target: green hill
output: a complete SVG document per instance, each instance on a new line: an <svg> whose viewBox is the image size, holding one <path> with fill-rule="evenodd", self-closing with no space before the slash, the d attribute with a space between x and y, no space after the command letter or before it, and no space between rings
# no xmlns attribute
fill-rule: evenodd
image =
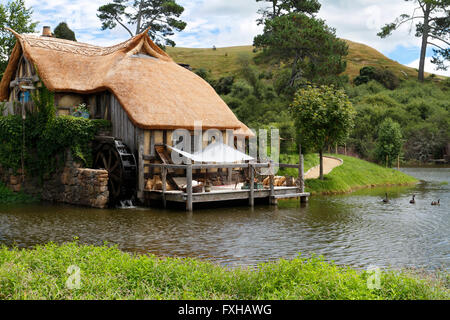
<svg viewBox="0 0 450 320"><path fill-rule="evenodd" d="M173 48L168 48L167 51L177 63L183 63L191 65L194 69L198 69L202 68L210 72L213 78L218 78L235 74L240 69L238 58L243 55L253 58L256 54L253 50L254 46L237 46L235 47L218 48L214 51L212 48L204 49L181 48L177 47ZM358 75L361 68L365 66L385 67L389 69L402 79L409 78L416 78L418 73L415 69L410 68L388 58L376 50L366 45L346 40L349 45L349 54L347 58L348 63L346 73L352 79ZM263 65L259 68L270 68Z"/></svg>

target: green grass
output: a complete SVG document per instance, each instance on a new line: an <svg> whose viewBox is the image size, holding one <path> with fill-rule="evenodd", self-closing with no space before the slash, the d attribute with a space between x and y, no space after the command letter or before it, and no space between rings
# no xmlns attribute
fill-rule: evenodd
<svg viewBox="0 0 450 320"><path fill-rule="evenodd" d="M25 203L29 203L37 201L37 199L22 192L16 193L12 191L5 186L0 182L0 204L8 204Z"/></svg>
<svg viewBox="0 0 450 320"><path fill-rule="evenodd" d="M330 194L350 192L361 188L370 187L392 185L405 185L417 183L418 180L395 169L385 168L369 162L348 156L336 155L335 156L344 160L343 165L334 169L331 173L325 176L325 180L306 180L307 191L313 194Z"/></svg>
<svg viewBox="0 0 450 320"><path fill-rule="evenodd" d="M255 57L257 53L253 52L253 46L239 46L235 47L218 48L214 51L212 48L200 49L174 47L176 48L168 47L167 51L176 62L190 64L194 69L198 69L202 68L211 72L212 78L218 78L238 74L241 68L238 62L240 56L247 56L251 58ZM418 73L415 69L410 68L388 58L378 51L366 45L346 40L349 46L349 54L347 57L347 70L343 73L349 75L350 79L354 79L358 75L361 68L367 66L371 66L387 68L392 71L402 79L408 78L413 79L417 78ZM260 65L260 69L270 69L269 65Z"/></svg>
<svg viewBox="0 0 450 320"><path fill-rule="evenodd" d="M367 284L369 273L348 268L340 267L316 257L308 259L299 257L291 261L281 260L275 263L262 264L256 269L229 269L207 262L191 259L159 258L155 256L130 255L112 247L81 246L75 242L63 245L50 244L30 250L23 250L0 247L0 299L101 299L172 299L202 299L207 300L224 299L228 300L265 299L304 299L308 300L323 299L396 299L402 300L435 299L449 299L448 274L437 277L429 277L423 278L408 272L385 271L381 275L381 289L370 289ZM80 288L70 290L65 286L69 276L67 269L73 265L80 267Z"/></svg>

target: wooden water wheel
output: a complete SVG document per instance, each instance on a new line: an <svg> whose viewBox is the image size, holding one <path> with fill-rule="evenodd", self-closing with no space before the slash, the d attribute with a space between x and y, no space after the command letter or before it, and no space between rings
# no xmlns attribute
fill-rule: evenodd
<svg viewBox="0 0 450 320"><path fill-rule="evenodd" d="M108 187L110 195L110 204L115 204L122 200L130 200L134 195L136 191L137 175L137 168L135 156L131 153L129 149L121 140L110 138L111 139L101 141L95 149L94 158L94 169L104 169L108 171L109 177Z"/></svg>

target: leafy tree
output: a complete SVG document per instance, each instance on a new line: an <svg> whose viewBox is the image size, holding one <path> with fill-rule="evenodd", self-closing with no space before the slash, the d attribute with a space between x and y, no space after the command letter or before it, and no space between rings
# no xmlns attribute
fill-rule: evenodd
<svg viewBox="0 0 450 320"><path fill-rule="evenodd" d="M323 151L329 146L345 142L349 135L354 125L355 110L344 90L337 90L334 86L314 86L308 85L307 87L299 90L296 94L293 102L291 106L291 111L294 118L296 128L299 135L299 142L308 149L318 151L320 155L320 179L324 180L323 167Z"/></svg>
<svg viewBox="0 0 450 320"><path fill-rule="evenodd" d="M57 38L69 40L73 41L77 41L76 38L75 33L68 27L67 23L63 22L62 22L55 28L54 32L54 36Z"/></svg>
<svg viewBox="0 0 450 320"><path fill-rule="evenodd" d="M261 18L257 20L259 25L264 24L266 20L270 20L280 16L296 12L301 13L307 14L311 16L320 11L321 5L317 0L256 0L256 2L266 2L270 3L270 6L259 10L258 13L261 14Z"/></svg>
<svg viewBox="0 0 450 320"><path fill-rule="evenodd" d="M324 21L307 15L303 13L291 13L265 21L264 33L254 38L254 45L260 49L264 49L265 54L277 59L289 67L291 72L287 86L293 89L301 79L319 83L327 83L334 82L337 77L346 69L346 63L344 59L348 52L348 45L343 41L337 38L335 34L335 30L327 26Z"/></svg>
<svg viewBox="0 0 450 320"><path fill-rule="evenodd" d="M184 7L180 5L174 0L112 0L114 1L100 7L97 16L102 22L102 30L114 29L118 24L124 28L132 37L143 32L150 27L149 35L158 45L163 46L168 45L175 46L175 42L169 38L176 31L181 31L185 29L186 23L179 18L184 11ZM131 26L136 27L133 33Z"/></svg>
<svg viewBox="0 0 450 320"><path fill-rule="evenodd" d="M413 1L419 5L412 14L403 14L392 23L386 24L378 34L382 39L392 34L393 31L397 29L402 25L407 23L411 23L411 30L414 23L417 21L415 35L422 38L422 42L420 58L419 73L419 80L423 82L425 78L424 73L427 48L430 45L434 47L434 56L432 62L438 66L438 69L447 70L449 66L445 65L445 60L450 60L450 8L450 0L404 0L407 1ZM419 11L421 13L415 14Z"/></svg>
<svg viewBox="0 0 450 320"><path fill-rule="evenodd" d="M27 33L34 32L37 25L37 23L32 21L32 9L25 6L25 0L13 0L5 4L0 4L0 72L2 76L7 66L9 58L16 43L16 39L5 27L11 28L19 33Z"/></svg>
<svg viewBox="0 0 450 320"><path fill-rule="evenodd" d="M396 122L394 122L391 118L387 118L381 123L378 133L378 137L375 150L377 158L380 163L386 163L387 166L391 167L395 160L400 155L403 143L403 139L400 125Z"/></svg>

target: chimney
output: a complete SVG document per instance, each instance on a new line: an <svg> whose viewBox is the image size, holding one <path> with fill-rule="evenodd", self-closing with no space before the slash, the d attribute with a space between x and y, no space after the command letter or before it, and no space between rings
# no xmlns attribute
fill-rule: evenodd
<svg viewBox="0 0 450 320"><path fill-rule="evenodd" d="M43 28L42 35L40 36L47 37L53 37L53 35L51 31L51 27L49 26L44 26Z"/></svg>

